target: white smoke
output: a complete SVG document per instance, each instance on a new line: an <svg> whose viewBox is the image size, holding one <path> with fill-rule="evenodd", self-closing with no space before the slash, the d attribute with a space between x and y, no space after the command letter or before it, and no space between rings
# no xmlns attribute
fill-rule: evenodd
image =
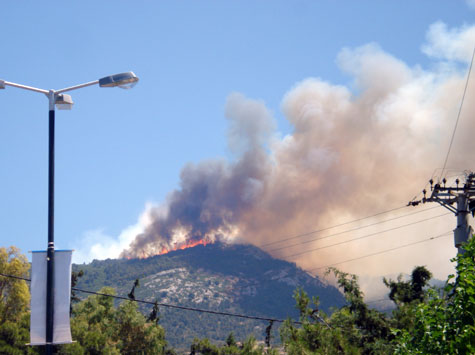
<svg viewBox="0 0 475 355"><path fill-rule="evenodd" d="M123 229L117 238L106 234L103 229L96 229L85 232L79 243L72 245L73 253L73 262L78 263L90 262L94 260L100 260L118 258L121 252L128 247L138 234L142 233L151 222L153 217L151 212L159 210L158 207L151 203L147 203L144 210L139 217L136 223Z"/></svg>
<svg viewBox="0 0 475 355"><path fill-rule="evenodd" d="M241 93L228 96L225 113L229 121L229 149L234 155L233 161L213 160L184 166L181 176L180 188L172 192L159 211L152 207L147 214L153 217L138 229L132 241L128 232L117 245L125 247L122 256L132 257L152 255L181 241L228 239L243 241L260 246L288 237L404 205L423 188L435 169L443 165L464 88L466 71L475 42L475 25L449 29L442 23L434 23L427 32L427 42L421 48L433 62L431 68L411 67L374 44L342 49L338 56L339 67L352 78L351 86L336 85L319 78L308 78L295 85L283 98L282 109L294 131L280 139L275 129L275 121L263 102L246 98ZM266 247L273 255L294 261L306 269L312 269L441 234L453 228L455 219L450 216L410 228L385 233L375 238L369 238L291 257L296 254L403 224L443 213L442 208L417 217L413 217L336 238L290 246L296 241L308 241L310 237ZM410 272L414 264L425 264L429 259L437 277L443 277L450 269L449 259L456 251L450 238L440 238L432 242L405 249L404 259L383 254L340 267L371 277L387 273ZM448 166L460 170L475 168L474 113L473 84L470 84ZM96 249L112 249L117 257L117 249L106 248L107 244L96 243ZM272 250L287 245L284 249Z"/></svg>
<svg viewBox="0 0 475 355"><path fill-rule="evenodd" d="M475 43L475 26L465 26L458 28L448 29L446 23L438 22L430 26L427 36L428 43L422 47L423 52L429 56L433 57L440 60L453 61L459 61L469 63L473 52L473 43Z"/></svg>

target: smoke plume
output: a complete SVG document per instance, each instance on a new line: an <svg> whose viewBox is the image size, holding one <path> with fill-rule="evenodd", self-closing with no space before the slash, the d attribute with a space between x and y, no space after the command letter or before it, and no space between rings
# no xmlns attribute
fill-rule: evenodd
<svg viewBox="0 0 475 355"><path fill-rule="evenodd" d="M456 119L464 86L467 67L475 41L475 26L448 30L443 23L436 23L428 31L427 42L421 49L431 60L431 68L411 67L374 44L369 44L355 49L344 48L338 56L338 65L353 80L347 85L336 85L319 78L309 78L295 85L283 98L282 110L294 130L288 135L279 138L274 119L264 103L237 93L231 94L227 99L225 115L229 122L228 144L233 160L211 160L185 166L181 172L179 188L171 193L163 205L150 211L150 222L123 253L121 257L146 257L187 244L220 240L247 242L257 245L264 245L283 238L403 205L422 189L434 170L442 166ZM475 103L472 82L469 86L448 166L461 170L474 168ZM320 245L318 241L299 248L275 251L274 255L279 256ZM348 244L338 251L340 259L353 255L355 250ZM308 254L293 260L307 266L316 265ZM321 253L318 260L321 264L332 260L332 250Z"/></svg>

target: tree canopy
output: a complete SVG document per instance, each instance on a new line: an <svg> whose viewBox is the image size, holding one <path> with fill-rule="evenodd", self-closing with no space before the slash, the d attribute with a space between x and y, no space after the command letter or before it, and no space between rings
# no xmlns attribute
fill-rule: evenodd
<svg viewBox="0 0 475 355"><path fill-rule="evenodd" d="M451 260L456 263L456 275L450 275L442 296L435 292L431 292L428 302L419 303L415 308L413 319L414 323L412 329L400 329L397 333L397 341L396 354L475 354L475 238L473 238L464 246L465 252Z"/></svg>
<svg viewBox="0 0 475 355"><path fill-rule="evenodd" d="M7 277L0 276L0 354L23 354L33 351L25 345L29 340L29 309L30 295L27 283L23 280ZM24 278L28 276L30 266L26 257L20 253L18 249L12 246L8 248L0 247L0 273Z"/></svg>

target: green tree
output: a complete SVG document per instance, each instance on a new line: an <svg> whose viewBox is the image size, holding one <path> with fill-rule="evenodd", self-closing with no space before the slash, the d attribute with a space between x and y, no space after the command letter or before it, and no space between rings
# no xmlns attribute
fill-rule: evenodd
<svg viewBox="0 0 475 355"><path fill-rule="evenodd" d="M190 348L190 355L196 355L200 354L205 355L261 355L265 354L272 355L278 355L278 350L271 348L266 348L262 345L258 345L256 339L252 336L248 337L240 347L235 340L233 334L231 333L226 340L226 344L220 347L211 343L207 338L203 339L199 339L195 338Z"/></svg>
<svg viewBox="0 0 475 355"><path fill-rule="evenodd" d="M165 333L162 327L154 322L147 323L144 315L138 311L136 302L124 301L119 307L116 313L115 321L117 325L116 340L118 342L121 353L135 353L138 351L147 354L164 354L166 351Z"/></svg>
<svg viewBox="0 0 475 355"><path fill-rule="evenodd" d="M235 346L237 345L233 332L231 332L228 336L226 340L226 344L228 347Z"/></svg>
<svg viewBox="0 0 475 355"><path fill-rule="evenodd" d="M29 309L30 295L26 281L9 277L0 276L0 354L18 354L35 353L36 349L24 345L29 342ZM0 273L24 278L28 276L29 266L27 258L19 252L17 248L12 246L8 248L0 247Z"/></svg>
<svg viewBox="0 0 475 355"><path fill-rule="evenodd" d="M77 343L66 345L59 347L59 353L64 354L120 354L116 343L113 339L116 330L115 319L115 315L116 311L114 307L113 298L105 296L94 295L79 303L73 308L73 314L71 320L71 327L72 337ZM115 290L111 288L106 287L100 290L100 293L111 295L115 295Z"/></svg>
<svg viewBox="0 0 475 355"><path fill-rule="evenodd" d="M114 299L106 295L115 295L115 290L106 286L98 292L104 295L94 295L79 303L73 308L73 315L71 322L72 338L78 342L62 346L58 349L60 354L126 354L130 353L147 354L167 354L171 353L165 340L165 333L162 327L154 322L147 322L146 317L138 311L136 303L131 301L125 301L117 309L114 305Z"/></svg>
<svg viewBox="0 0 475 355"><path fill-rule="evenodd" d="M475 237L464 246L466 252L451 260L456 264L457 276L449 275L445 289L446 293L442 296L433 290L429 292L430 300L426 303L420 303L415 310L414 325L412 330L404 329L396 330L397 337L396 341L397 345L396 353L401 354L475 354Z"/></svg>
<svg viewBox="0 0 475 355"><path fill-rule="evenodd" d="M24 280L0 276L0 323L3 323L7 321L17 321L28 309L30 298L28 287ZM12 246L7 249L3 247L0 250L0 273L24 278L28 276L29 264L25 256L21 254L17 248Z"/></svg>
<svg viewBox="0 0 475 355"><path fill-rule="evenodd" d="M432 274L423 266L416 266L412 272L410 280L404 282L401 275L399 275L396 281L384 278L383 281L386 286L390 289L389 298L396 304L396 309L392 311L393 321L393 327L397 329L405 329L409 331L413 328L416 315L415 312L419 303L427 301L427 297L428 281L432 278Z"/></svg>
<svg viewBox="0 0 475 355"><path fill-rule="evenodd" d="M364 295L359 286L355 275L351 275L340 271L334 268L330 268L329 272L333 272L337 279L339 285L343 290L346 299L348 304L347 308L354 318L355 324L359 331L361 336L359 341L360 345L364 350L363 353L372 353L374 348L384 347L384 343L392 338L390 323L384 314L368 307L363 299Z"/></svg>
<svg viewBox="0 0 475 355"><path fill-rule="evenodd" d="M384 354L391 353L392 349L390 342L393 337L391 330L391 321L382 313L368 307L363 300L364 295L359 286L357 276L339 271L333 267L328 270L336 276L338 285L342 290L347 301L347 305L336 311L329 317L322 313L321 316L318 307L318 299L314 298L312 307L309 298L302 289L295 291L296 306L300 314L301 327L296 327L290 320L286 321L281 329L281 338L286 350L290 354L336 354L340 353L351 354Z"/></svg>
<svg viewBox="0 0 475 355"><path fill-rule="evenodd" d="M190 348L190 354L193 355L197 354L210 355L218 355L220 354L218 346L211 344L211 342L207 339L199 339L195 338Z"/></svg>
<svg viewBox="0 0 475 355"><path fill-rule="evenodd" d="M359 335L354 323L354 318L347 308L334 312L331 318L318 311L319 302L317 298L313 297L311 301L307 294L301 289L297 289L294 294L296 302L296 307L299 311L300 315L299 320L302 326L296 326L290 319L286 320L280 330L281 340L287 353L291 355L310 354L335 354L339 353L352 354L359 354L360 352L357 345L359 339Z"/></svg>
<svg viewBox="0 0 475 355"><path fill-rule="evenodd" d="M398 305L410 303L414 301L420 302L424 300L425 296L424 288L427 286L428 281L432 278L432 274L423 266L416 266L411 275L411 279L408 281L402 281L402 275L399 275L396 282L390 279L383 278L384 284L390 289L389 298Z"/></svg>
<svg viewBox="0 0 475 355"><path fill-rule="evenodd" d="M71 276L71 292L70 315L72 315L73 302L74 303L79 302L80 298L76 296L76 291L72 289L75 288L77 285L79 278L81 278L84 274L84 270L77 271L79 272L72 271Z"/></svg>

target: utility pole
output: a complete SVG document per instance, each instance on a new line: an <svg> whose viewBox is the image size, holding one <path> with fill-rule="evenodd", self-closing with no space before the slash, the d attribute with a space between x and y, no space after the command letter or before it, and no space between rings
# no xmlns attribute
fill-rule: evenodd
<svg viewBox="0 0 475 355"><path fill-rule="evenodd" d="M446 187L447 181L445 177L442 181L443 186L439 183L434 184L432 178L429 182L431 186L431 197L426 197L427 192L424 188L423 192L424 196L422 200L415 201L411 201L408 205L416 206L421 203L436 202L450 211L454 213L457 218L457 226L454 232L454 242L459 254L464 253L461 243L466 243L472 236L473 230L469 223L469 218L470 212L474 217L475 213L475 173L471 172L466 172L465 182L463 186L459 186L460 182L458 178L455 181L456 186Z"/></svg>

